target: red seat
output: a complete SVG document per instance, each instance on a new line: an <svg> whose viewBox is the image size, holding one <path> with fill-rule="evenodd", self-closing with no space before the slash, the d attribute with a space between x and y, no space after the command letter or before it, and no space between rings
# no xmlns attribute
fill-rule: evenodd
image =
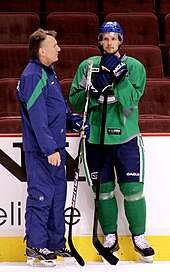
<svg viewBox="0 0 170 272"><path fill-rule="evenodd" d="M21 117L19 116L12 116L8 117L4 117L0 118L0 132L1 134L18 133L22 133L22 128Z"/></svg>
<svg viewBox="0 0 170 272"><path fill-rule="evenodd" d="M0 43L11 44L18 44L22 43L23 44L27 44L29 39L30 34L31 34L40 27L40 19L38 15L34 13L16 13L11 13L1 12L0 15Z"/></svg>
<svg viewBox="0 0 170 272"><path fill-rule="evenodd" d="M27 45L11 44L0 44L0 78L19 78L23 70L27 64L29 59L29 52L28 47Z"/></svg>
<svg viewBox="0 0 170 272"><path fill-rule="evenodd" d="M62 79L60 82L64 98L68 101L68 104L71 110L74 111L73 107L72 106L69 101L69 94L71 86L73 79L74 78L64 78L66 79Z"/></svg>
<svg viewBox="0 0 170 272"><path fill-rule="evenodd" d="M165 38L165 43L169 45L170 45L170 13L166 15L165 18L165 22L164 20L165 26L164 32Z"/></svg>
<svg viewBox="0 0 170 272"><path fill-rule="evenodd" d="M142 46L132 45L122 45L120 51L122 53L126 53L127 56L129 56L133 57L141 62L144 66L146 70L147 77L150 78L161 78L164 76L162 59L162 55L161 51L157 46L151 45Z"/></svg>
<svg viewBox="0 0 170 272"><path fill-rule="evenodd" d="M73 78L80 63L87 58L92 57L90 56L100 55L100 51L98 47L91 45L84 46L74 45L61 45L61 52L59 52L59 59L58 61L54 63L54 65L58 79L61 81L62 79L69 78Z"/></svg>
<svg viewBox="0 0 170 272"><path fill-rule="evenodd" d="M152 0L143 1L139 0L120 0L118 1L109 0L105 1L102 1L103 7L103 11L106 16L108 14L112 12L118 13L116 12L153 12L154 10L154 1Z"/></svg>
<svg viewBox="0 0 170 272"><path fill-rule="evenodd" d="M21 125L20 106L19 101L16 100L16 89L18 81L18 79L16 78L3 78L5 79L0 79L0 102L1 100L0 107L0 133L21 133L22 127L21 129Z"/></svg>
<svg viewBox="0 0 170 272"><path fill-rule="evenodd" d="M170 117L168 116L167 116L163 118L158 117L154 116L156 117L148 117L147 119L145 118L139 117L139 123L140 131L143 133L170 133Z"/></svg>
<svg viewBox="0 0 170 272"><path fill-rule="evenodd" d="M97 13L98 11L98 4L97 0L85 0L87 1L80 0L76 0L72 1L68 0L51 0L49 1L45 1L44 3L44 7L43 7L46 14L48 14L52 12L92 12Z"/></svg>
<svg viewBox="0 0 170 272"><path fill-rule="evenodd" d="M39 13L40 9L40 0L26 0L22 1L16 0L1 0L0 3L0 11L3 12L32 12Z"/></svg>
<svg viewBox="0 0 170 272"><path fill-rule="evenodd" d="M170 48L169 46L168 55L168 77L170 77Z"/></svg>
<svg viewBox="0 0 170 272"><path fill-rule="evenodd" d="M139 12L137 13L111 13L106 16L105 20L108 21L116 21L120 24L123 29L124 33L124 44L141 45L145 45L143 44L150 45L157 45L160 43L159 40L159 34L157 17L152 13L146 12Z"/></svg>
<svg viewBox="0 0 170 272"><path fill-rule="evenodd" d="M47 17L46 21L47 29L52 29L56 31L57 31L57 40L59 44L76 45L74 44L81 45L85 45L89 44L93 45L97 45L98 43L97 37L99 25L99 20L96 14L89 12L54 12L50 14Z"/></svg>
<svg viewBox="0 0 170 272"><path fill-rule="evenodd" d="M1 100L0 107L0 117L13 116L19 116L20 114L20 105L18 101L16 99L16 88L18 83L18 79L16 78L2 78L4 79L0 79L0 102Z"/></svg>
<svg viewBox="0 0 170 272"><path fill-rule="evenodd" d="M166 14L170 13L170 1L168 0L160 0L159 2L160 8L160 12L164 14Z"/></svg>
<svg viewBox="0 0 170 272"><path fill-rule="evenodd" d="M146 84L144 95L142 97L139 104L139 113L143 115L149 114L155 116L153 115L166 116L170 116L170 79L163 78L161 79L147 79Z"/></svg>
<svg viewBox="0 0 170 272"><path fill-rule="evenodd" d="M170 132L170 80L163 78L158 80L154 79L150 79L146 81L146 86L144 94L141 98L139 104L139 122L140 128L142 132Z"/></svg>

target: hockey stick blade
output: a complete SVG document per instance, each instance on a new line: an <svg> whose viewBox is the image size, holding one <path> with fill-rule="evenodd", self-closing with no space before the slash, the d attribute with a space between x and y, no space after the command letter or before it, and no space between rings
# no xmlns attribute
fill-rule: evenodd
<svg viewBox="0 0 170 272"><path fill-rule="evenodd" d="M112 265L116 265L118 263L119 259L115 256L107 249L103 246L97 237L96 236L96 240L94 237L93 242L93 244L96 249L99 253L99 255L100 255L104 258Z"/></svg>
<svg viewBox="0 0 170 272"><path fill-rule="evenodd" d="M118 263L119 259L111 253L108 249L104 247L98 238L97 232L98 224L98 199L95 199L95 209L94 218L93 235L93 244L96 249L99 253L99 255L100 255L104 258L112 265L116 265Z"/></svg>
<svg viewBox="0 0 170 272"><path fill-rule="evenodd" d="M69 227L68 242L70 249L73 255L73 256L80 265L83 266L85 265L85 263L83 259L77 251L75 247L74 246L72 238L72 227L74 212L74 208L72 207L71 206L70 222Z"/></svg>

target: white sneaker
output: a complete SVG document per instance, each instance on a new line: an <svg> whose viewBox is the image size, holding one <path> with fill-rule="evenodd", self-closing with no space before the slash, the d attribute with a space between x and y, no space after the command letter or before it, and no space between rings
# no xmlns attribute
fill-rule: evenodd
<svg viewBox="0 0 170 272"><path fill-rule="evenodd" d="M155 254L154 250L148 243L144 234L140 235L136 235L138 236L132 235L132 238L134 246L136 252L138 252L139 258L141 261L148 262L153 262L153 255Z"/></svg>

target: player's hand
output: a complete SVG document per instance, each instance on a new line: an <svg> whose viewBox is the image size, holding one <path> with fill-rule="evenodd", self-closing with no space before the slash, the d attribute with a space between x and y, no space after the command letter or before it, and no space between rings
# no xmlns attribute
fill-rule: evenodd
<svg viewBox="0 0 170 272"><path fill-rule="evenodd" d="M92 79L91 83L92 83L90 87L89 93L91 97L96 98L94 99L98 100L100 96L105 89L112 86L113 78L113 77L110 72L104 71L100 71L94 79Z"/></svg>
<svg viewBox="0 0 170 272"><path fill-rule="evenodd" d="M48 156L48 163L54 166L60 166L61 162L60 152L59 154L59 152L56 152Z"/></svg>
<svg viewBox="0 0 170 272"><path fill-rule="evenodd" d="M101 59L101 69L103 70L110 71L113 75L116 82L117 84L120 81L127 72L127 68L125 63L121 61L118 57L113 54L104 54Z"/></svg>
<svg viewBox="0 0 170 272"><path fill-rule="evenodd" d="M110 72L112 72L115 68L115 67L119 65L121 61L118 57L113 54L111 54L107 53L109 54L104 54L101 58L101 60L100 65L102 70L106 70Z"/></svg>

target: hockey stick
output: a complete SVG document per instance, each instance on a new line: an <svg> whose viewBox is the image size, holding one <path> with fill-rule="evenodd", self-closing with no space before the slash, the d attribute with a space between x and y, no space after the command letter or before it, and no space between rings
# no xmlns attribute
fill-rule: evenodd
<svg viewBox="0 0 170 272"><path fill-rule="evenodd" d="M81 266L84 266L85 264L84 260L83 259L78 252L74 246L72 236L72 230L73 222L74 212L76 201L78 186L79 173L80 169L80 165L82 161L82 144L85 139L84 129L87 116L88 105L89 99L89 86L90 88L92 70L93 62L92 60L89 60L88 65L88 70L86 84L86 98L83 116L82 125L82 130L81 130L79 146L78 151L78 162L75 170L74 183L72 198L71 208L70 219L68 237L68 243L71 251L74 257Z"/></svg>
<svg viewBox="0 0 170 272"><path fill-rule="evenodd" d="M82 153L81 155L81 145L82 139L80 139L80 141L78 151L78 162L75 171L74 184L72 198L71 208L70 219L69 227L68 238L68 243L71 251L73 255L73 256L82 267L83 265L84 267L85 263L83 259L78 252L74 246L72 236L72 230L73 222L74 212L76 201L78 186L79 171L80 167Z"/></svg>
<svg viewBox="0 0 170 272"><path fill-rule="evenodd" d="M100 150L99 157L98 172L98 176L96 188L95 208L94 214L93 233L93 244L99 253L101 255L112 265L116 265L119 260L116 256L115 256L107 249L103 246L99 239L97 234L98 224L98 217L99 203L100 187L101 181L101 177L103 161L104 142L105 132L106 115L107 111L107 94L108 90L107 88L104 92L104 100L102 118L101 130L100 141Z"/></svg>

